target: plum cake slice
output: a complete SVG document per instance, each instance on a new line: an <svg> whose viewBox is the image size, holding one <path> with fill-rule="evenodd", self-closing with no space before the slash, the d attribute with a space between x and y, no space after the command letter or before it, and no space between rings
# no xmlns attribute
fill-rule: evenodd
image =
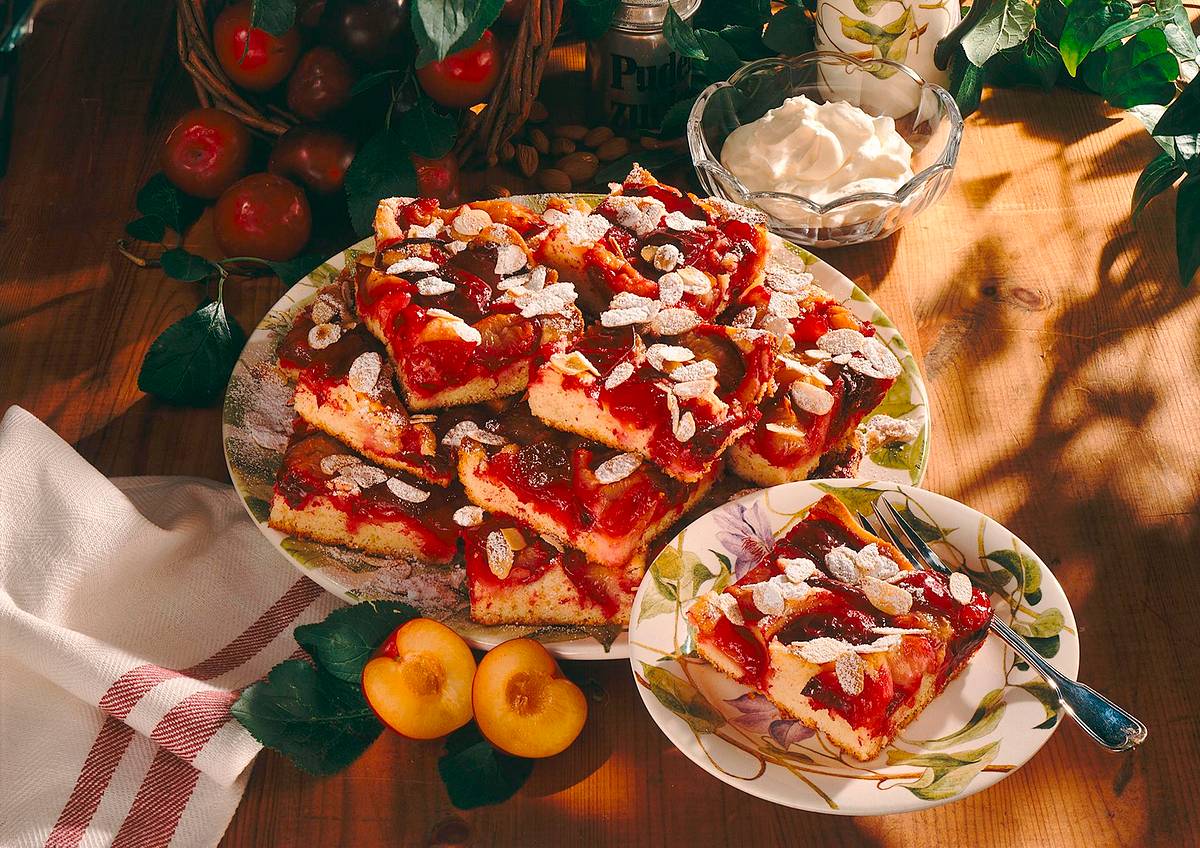
<svg viewBox="0 0 1200 848"><path fill-rule="evenodd" d="M782 713L826 734L833 743L863 762L872 759L962 671L985 640L992 614L989 598L963 574L944 576L914 568L894 546L864 530L833 495L825 495L779 540L765 558L732 586L702 596L688 611L700 655L717 669L766 696Z"/></svg>

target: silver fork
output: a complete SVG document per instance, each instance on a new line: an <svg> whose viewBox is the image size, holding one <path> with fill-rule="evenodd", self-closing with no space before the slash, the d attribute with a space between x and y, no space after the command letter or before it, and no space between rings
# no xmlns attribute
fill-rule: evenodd
<svg viewBox="0 0 1200 848"><path fill-rule="evenodd" d="M1026 640L998 617L992 616L990 630L1002 639L1031 666L1037 670L1055 692L1064 710L1090 735L1105 748L1111 751L1127 751L1146 740L1148 730L1142 722L1089 687L1066 676L1047 663ZM874 517L895 545L914 563L944 575L949 575L951 571L895 508L880 497L908 544L886 519L877 502L874 506ZM859 521L878 535L869 519L859 513Z"/></svg>

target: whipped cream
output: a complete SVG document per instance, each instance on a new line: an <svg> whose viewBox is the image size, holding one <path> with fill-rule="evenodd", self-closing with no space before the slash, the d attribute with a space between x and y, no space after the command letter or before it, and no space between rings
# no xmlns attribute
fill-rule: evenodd
<svg viewBox="0 0 1200 848"><path fill-rule="evenodd" d="M912 149L897 131L892 117L874 117L846 102L817 103L802 95L789 99L757 120L736 128L726 140L721 154L722 164L751 191L774 191L799 195L821 204L862 192L893 193L913 178ZM833 227L862 221L879 213L882 205L865 200L822 216L818 221L789 203L764 201L759 204L780 219L794 224Z"/></svg>

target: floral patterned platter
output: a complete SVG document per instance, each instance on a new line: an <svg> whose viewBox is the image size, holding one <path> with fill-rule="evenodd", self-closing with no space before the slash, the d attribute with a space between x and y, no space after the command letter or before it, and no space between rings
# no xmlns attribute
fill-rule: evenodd
<svg viewBox="0 0 1200 848"><path fill-rule="evenodd" d="M228 468L235 488L260 530L293 565L331 592L352 603L375 599L402 600L420 609L423 614L443 620L476 647L487 648L519 636L534 636L559 657L570 659L625 659L629 654L624 628L484 626L469 619L463 567L447 568L373 556L297 538L271 529L266 523L274 478L292 427L291 390L275 363L276 347L297 313L359 253L373 249L372 239L365 239L317 268L288 291L269 311L249 338L230 379L223 411L223 441ZM857 316L875 323L879 336L897 356L903 367L902 375L876 411L921 422L919 439L900 449L883 449L864 459L862 472L876 478L919 483L925 469L929 442L926 392L915 361L894 325L873 302L845 276L802 249L771 234L771 261L810 271L820 286L847 303ZM539 212L545 209L547 195L510 198ZM598 204L602 195L582 195L589 203Z"/></svg>
<svg viewBox="0 0 1200 848"><path fill-rule="evenodd" d="M869 514L875 500L883 496L896 507L951 567L966 570L978 585L989 587L995 610L1061 671L1073 677L1078 673L1079 646L1074 617L1062 589L1046 565L1024 543L995 521L954 500L903 484L854 480L801 481L754 492L713 510L683 531L655 558L635 598L629 635L633 673L646 708L673 744L706 771L744 792L782 805L817 812L851 815L889 814L927 808L983 790L1021 766L1048 741L1062 715L1049 686L996 637L989 637L970 664L876 760L861 764L797 721L783 718L769 702L706 664L695 652L684 613L696 596L738 578L825 493L833 493L851 510Z"/></svg>

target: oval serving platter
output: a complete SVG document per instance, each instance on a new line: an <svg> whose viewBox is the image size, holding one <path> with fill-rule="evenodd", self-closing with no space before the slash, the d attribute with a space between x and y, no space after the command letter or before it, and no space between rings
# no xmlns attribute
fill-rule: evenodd
<svg viewBox="0 0 1200 848"><path fill-rule="evenodd" d="M232 483L261 532L287 560L320 585L350 603L376 599L401 600L446 623L476 647L487 648L519 636L531 636L544 643L553 654L565 659L616 659L630 656L624 628L536 627L517 625L487 626L470 621L463 569L379 557L286 535L266 525L273 484L292 426L291 389L276 363L276 348L297 314L353 257L374 247L369 237L327 261L293 286L268 312L249 337L230 379L223 411L223 446ZM921 428L917 440L901 449L884 449L863 458L861 475L918 484L923 476L929 448L928 397L914 358L892 322L867 295L842 274L803 249L770 234L771 261L811 272L816 283L847 305L860 318L874 323L880 336L902 364L903 372L876 412L917 421ZM548 195L508 198L537 212L544 211ZM575 195L595 206L604 195Z"/></svg>
<svg viewBox="0 0 1200 848"><path fill-rule="evenodd" d="M693 600L717 584L737 579L755 564L746 552L768 546L824 494L834 494L853 512L871 513L871 505L882 496L896 507L950 567L967 571L977 585L989 588L996 613L1021 633L1058 669L1075 678L1079 665L1079 644L1074 616L1059 582L1027 545L995 521L952 499L900 483L856 480L800 481L753 492L699 517L666 546L650 566L633 603L629 636L632 671L645 707L671 742L702 769L743 792L781 805L815 812L848 815L880 815L924 809L974 794L998 782L1029 760L1049 739L1063 717L1049 686L998 638L990 635L970 663L875 760L861 764L797 721L783 717L769 701L711 667L694 652L685 613Z"/></svg>

